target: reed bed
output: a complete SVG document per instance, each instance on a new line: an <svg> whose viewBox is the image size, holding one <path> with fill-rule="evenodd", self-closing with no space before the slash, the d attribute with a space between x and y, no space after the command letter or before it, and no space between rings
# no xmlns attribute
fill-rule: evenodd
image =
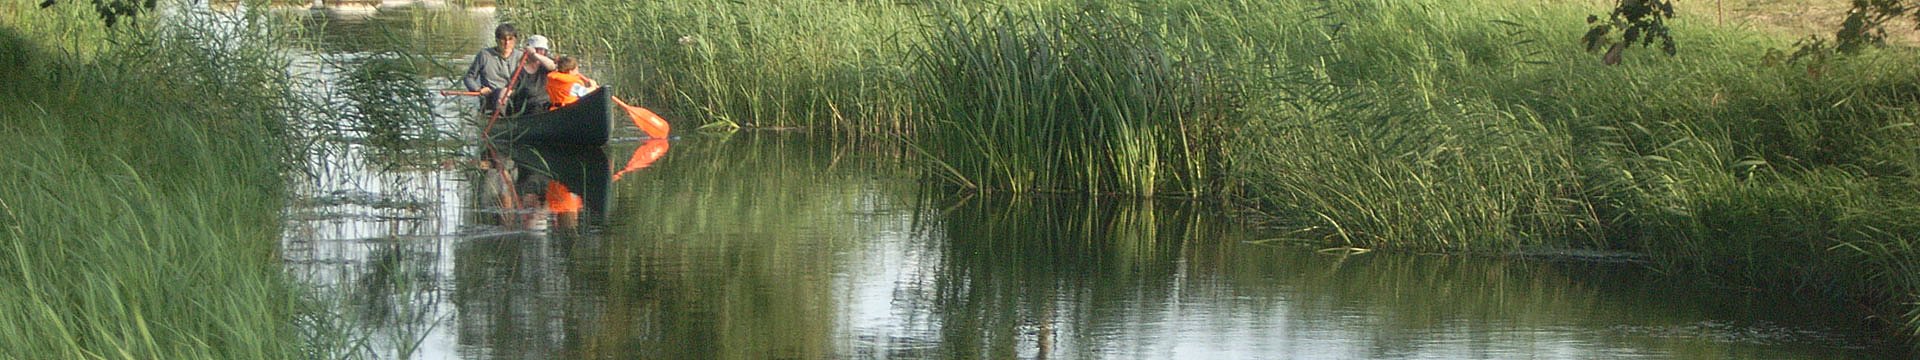
<svg viewBox="0 0 1920 360"><path fill-rule="evenodd" d="M264 29L272 25L259 18L205 18L185 12L150 14L110 29L101 25L90 7L67 2L46 10L36 8L38 1L7 0L0 7L0 64L11 70L0 73L0 97L0 152L0 226L0 339L0 358L127 358L262 359L318 357L331 353L318 345L330 336L319 327L297 325L316 311L282 269L278 257L280 211L286 199L282 179L296 159L286 122L299 106L288 93L285 68Z"/></svg>
<svg viewBox="0 0 1920 360"><path fill-rule="evenodd" d="M1213 56L1206 47L1186 47L1154 29L1142 12L1096 7L1028 11L1012 10L967 14L953 8L936 21L929 40L915 54L923 70L922 100L931 110L923 132L912 141L950 169L962 182L981 188L1016 192L1057 191L1097 193L1117 192L1150 196L1170 193L1192 195L1206 191L1209 166L1203 148L1228 115L1207 111L1232 98L1215 87L1219 73L1200 60Z"/></svg>
<svg viewBox="0 0 1920 360"><path fill-rule="evenodd" d="M1276 104L1248 126L1252 135L1229 147L1236 181L1245 181L1247 198L1310 238L1358 246L1418 251L1499 252L1528 247L1598 247L1647 252L1669 272L1703 275L1719 285L1842 299L1911 334L1920 329L1913 304L1920 292L1911 275L1916 201L1914 149L1920 149L1920 134L1913 131L1918 92L1911 50L1889 49L1854 57L1786 63L1789 41L1726 29L1681 25L1683 53L1672 58L1636 51L1623 67L1602 66L1594 56L1550 41L1578 37L1561 19L1578 19L1581 9L1462 1L1420 5L1365 2L1343 4L1324 16L1345 28L1304 71L1312 76L1281 88L1307 94L1255 104ZM1423 37L1392 34L1400 28Z"/></svg>
<svg viewBox="0 0 1920 360"><path fill-rule="evenodd" d="M525 32L552 35L561 54L593 54L586 68L607 83L632 88L622 95L642 100L636 103L667 114L677 128L806 127L841 133L900 133L911 110L910 90L904 87L906 45L914 39L902 36L915 21L915 12L888 5L821 0L751 3L717 0L681 1L629 1L607 0L569 1L528 0L515 2L503 19L517 23Z"/></svg>
<svg viewBox="0 0 1920 360"><path fill-rule="evenodd" d="M1466 19L1444 15L1429 7L1362 2L1299 8L1296 19L1251 24L1248 33L1291 38L1310 37L1318 40L1276 50L1289 63L1252 87L1257 95L1241 111L1251 120L1227 147L1234 179L1243 187L1243 200L1273 213L1304 236L1345 246L1415 251L1492 252L1531 246L1606 246L1607 239L1592 231L1598 222L1584 198L1570 124L1520 103L1485 101L1480 85L1455 81L1497 78L1540 68L1551 48L1533 43L1544 37L1531 26L1494 16ZM1540 13L1507 13L1499 16L1521 19L1554 18ZM1403 29L1421 36L1381 33L1381 29Z"/></svg>
<svg viewBox="0 0 1920 360"><path fill-rule="evenodd" d="M679 118L704 123L795 126L905 140L945 182L991 191L1201 195L1246 205L1294 236L1316 244L1401 251L1498 253L1537 248L1600 248L1648 252L1669 272L1703 274L1722 284L1848 299L1914 336L1920 330L1920 282L1914 274L1920 186L1920 87L1912 49L1889 49L1788 61L1793 38L1678 20L1679 56L1635 48L1619 66L1608 66L1576 45L1585 15L1607 11L1593 4L1524 4L1495 0L1397 1L1203 1L829 2L796 0L746 5L718 2L527 2L507 18L642 70L618 72Z"/></svg>

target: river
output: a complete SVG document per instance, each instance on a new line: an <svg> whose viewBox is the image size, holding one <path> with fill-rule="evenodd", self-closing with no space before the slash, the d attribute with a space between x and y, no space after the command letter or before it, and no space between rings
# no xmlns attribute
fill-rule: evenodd
<svg viewBox="0 0 1920 360"><path fill-rule="evenodd" d="M334 91L348 122L312 160L319 170L303 178L284 242L288 271L340 306L333 319L371 357L423 359L752 358L1264 358L1281 359L1480 358L1817 359L1878 358L1898 353L1822 307L1662 277L1628 261L1321 252L1268 240L1276 235L1244 224L1223 208L1189 201L971 194L926 184L895 148L840 144L790 131L699 133L687 122L671 141L642 141L637 129L622 127L609 147L584 151L478 144L471 100L428 95L489 41L494 9L414 4L327 10L283 9L313 32L299 69ZM580 195L579 211L547 198L560 192ZM430 103L429 111L394 111L395 104Z"/></svg>

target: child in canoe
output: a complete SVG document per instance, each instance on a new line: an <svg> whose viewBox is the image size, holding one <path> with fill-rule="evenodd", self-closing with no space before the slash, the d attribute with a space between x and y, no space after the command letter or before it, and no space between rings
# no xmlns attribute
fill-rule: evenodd
<svg viewBox="0 0 1920 360"><path fill-rule="evenodd" d="M553 108L566 106L578 101L580 97L597 90L599 86L597 82L581 74L578 69L578 60L571 57L560 57L556 62L556 68L547 75L546 89Z"/></svg>

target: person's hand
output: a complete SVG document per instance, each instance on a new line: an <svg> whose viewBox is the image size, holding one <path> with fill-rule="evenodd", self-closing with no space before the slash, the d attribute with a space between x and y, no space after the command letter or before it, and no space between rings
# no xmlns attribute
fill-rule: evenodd
<svg viewBox="0 0 1920 360"><path fill-rule="evenodd" d="M492 87L483 87L479 89L478 93L481 95L490 95L492 91Z"/></svg>

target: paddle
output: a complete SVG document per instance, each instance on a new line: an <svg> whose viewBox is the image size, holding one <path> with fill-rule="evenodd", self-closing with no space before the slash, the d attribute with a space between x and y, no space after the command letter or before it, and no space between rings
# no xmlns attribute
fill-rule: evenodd
<svg viewBox="0 0 1920 360"><path fill-rule="evenodd" d="M656 139L667 139L670 132L670 124L656 114L649 110L641 107L630 105L616 97L611 97L615 102L623 108L632 122L650 137Z"/></svg>
<svg viewBox="0 0 1920 360"><path fill-rule="evenodd" d="M438 94L445 96L481 96L482 94L477 91L467 91L445 90L441 90Z"/></svg>

